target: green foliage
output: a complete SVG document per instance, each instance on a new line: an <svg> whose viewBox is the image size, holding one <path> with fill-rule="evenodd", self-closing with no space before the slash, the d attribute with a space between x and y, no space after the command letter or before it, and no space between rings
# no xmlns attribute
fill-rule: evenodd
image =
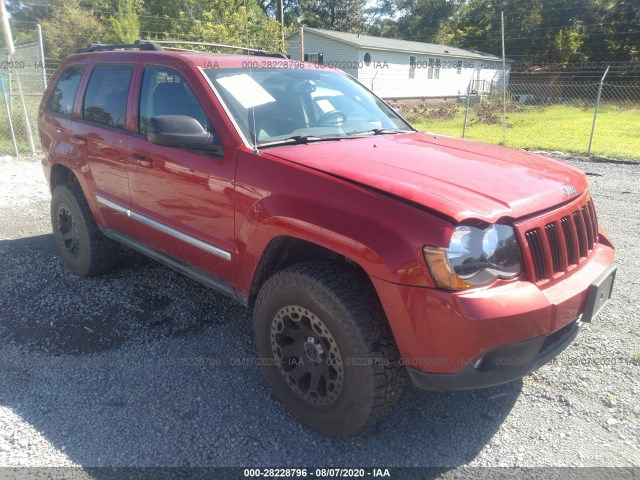
<svg viewBox="0 0 640 480"><path fill-rule="evenodd" d="M398 21L398 31L403 33L404 39L430 43L436 43L438 33L444 28L455 11L457 3L450 0L405 0L404 5L412 14L401 16Z"/></svg>
<svg viewBox="0 0 640 480"><path fill-rule="evenodd" d="M566 66L587 61L640 61L640 11L637 0L535 0L524 2L517 0L397 0L395 12L384 8L385 0L380 0L378 6L369 10L372 23L368 28L369 33L398 38L445 44L496 54L501 54L501 28L500 13L504 10L506 51L508 57L524 64L537 64L552 63Z"/></svg>
<svg viewBox="0 0 640 480"><path fill-rule="evenodd" d="M512 105L507 114L508 126L505 143L508 147L553 151L559 151L584 155L587 151L593 118L593 104L589 110L570 104L545 106L532 106ZM596 156L640 161L640 138L637 134L640 129L640 105L636 103L621 109L613 105L602 105L598 117L598 121L593 142L592 154ZM466 138L479 141L498 144L502 142L502 126L500 120L496 123L484 106L474 105L470 109L466 133ZM456 111L454 118L444 116L430 115L415 116L412 121L414 126L420 130L461 137L465 108L461 105ZM501 98L494 103L493 115L500 118L502 111Z"/></svg>
<svg viewBox="0 0 640 480"><path fill-rule="evenodd" d="M126 6L119 5L117 16L110 18L111 30L109 40L114 43L132 43L140 37L140 21L137 13L135 10L133 2L127 1Z"/></svg>
<svg viewBox="0 0 640 480"><path fill-rule="evenodd" d="M58 0L51 3L57 3L56 7L52 9L51 16L45 20L41 22L47 58L61 58L92 42L98 42L104 39L105 26L98 19L82 8L77 0L68 0L62 1Z"/></svg>
<svg viewBox="0 0 640 480"><path fill-rule="evenodd" d="M310 27L319 28L349 32L361 32L364 28L364 8L367 0L300 0L302 15L301 23Z"/></svg>
<svg viewBox="0 0 640 480"><path fill-rule="evenodd" d="M284 46L281 41L280 25L272 18L267 16L256 1L232 0L180 0L169 2L162 0L145 0L144 5L144 12L141 28L142 35L150 38L201 41L245 46L283 52Z"/></svg>
<svg viewBox="0 0 640 480"><path fill-rule="evenodd" d="M586 62L640 62L640 9L636 0L477 0L284 0L285 33L300 25L445 44L497 54L501 54L500 11L505 12L507 57L524 64L551 63L565 65ZM29 0L5 0L13 22L13 33L18 43L35 40L33 22L43 24L47 57L61 58L92 41L128 42L140 36L149 38L196 40L264 48L283 52L281 24L275 20L279 0L49 0L40 3Z"/></svg>

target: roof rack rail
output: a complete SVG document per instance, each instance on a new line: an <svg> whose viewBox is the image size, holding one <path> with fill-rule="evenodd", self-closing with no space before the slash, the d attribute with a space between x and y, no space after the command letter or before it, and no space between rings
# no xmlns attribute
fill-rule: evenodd
<svg viewBox="0 0 640 480"><path fill-rule="evenodd" d="M234 45L204 42L190 41L159 40L158 40L153 41L159 45L192 45L239 50L243 51L250 55L266 56L280 58L286 58L286 56L280 53L271 52L264 50ZM178 48L174 48L167 46L166 49L189 51L188 49Z"/></svg>
<svg viewBox="0 0 640 480"><path fill-rule="evenodd" d="M150 51L161 51L164 49L154 41L146 40L137 40L132 44L109 44L91 43L85 48L77 50L76 53L84 53L102 51L106 51L124 49L136 49Z"/></svg>
<svg viewBox="0 0 640 480"><path fill-rule="evenodd" d="M136 49L150 51L174 50L179 51L195 51L178 47L172 47L169 45L193 45L209 47L239 50L243 51L250 55L265 56L279 58L288 58L284 55L279 53L270 52L263 50L240 46L214 43L189 41L159 40L148 40L144 39L137 40L132 44L109 44L91 43L85 48L77 50L77 53L84 53L128 49Z"/></svg>

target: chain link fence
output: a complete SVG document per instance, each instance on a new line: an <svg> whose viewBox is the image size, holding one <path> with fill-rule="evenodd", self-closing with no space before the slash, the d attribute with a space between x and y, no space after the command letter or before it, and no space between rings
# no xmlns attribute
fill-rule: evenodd
<svg viewBox="0 0 640 480"><path fill-rule="evenodd" d="M32 43L16 46L14 54L6 57L0 62L0 85L2 104L0 108L0 155L21 155L38 153L40 149L37 127L37 115L39 104L49 79L53 74L53 70L45 68L43 45L41 41Z"/></svg>
<svg viewBox="0 0 640 480"><path fill-rule="evenodd" d="M449 98L433 98L393 103L418 129L486 142L505 145L516 148L553 151L628 160L640 160L640 79L631 82L569 81L514 81L507 85L506 102L503 102L502 85L472 82L466 96ZM0 155L24 155L41 151L37 127L37 112L45 87L55 70L51 68L41 68L33 48L16 51L12 59L5 61L0 70L0 83L3 103L0 107ZM506 123L502 120L506 109Z"/></svg>
<svg viewBox="0 0 640 480"><path fill-rule="evenodd" d="M398 102L396 106L416 126L422 130L486 142L533 150L543 150L628 160L640 160L640 78L639 81L616 82L586 81L518 81L507 84L507 94L503 98L502 85L470 85L468 95L455 98L424 99L418 102Z"/></svg>
<svg viewBox="0 0 640 480"><path fill-rule="evenodd" d="M0 69L0 87L2 91L2 105L0 105L0 155L29 155L40 152L40 147L37 123L38 110L40 101L44 92L43 73L24 68L12 68L8 69ZM43 72L48 82L54 71L48 69Z"/></svg>

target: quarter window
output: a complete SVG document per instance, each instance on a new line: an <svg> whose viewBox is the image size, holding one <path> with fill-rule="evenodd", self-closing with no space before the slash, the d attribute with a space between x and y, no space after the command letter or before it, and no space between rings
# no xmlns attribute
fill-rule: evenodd
<svg viewBox="0 0 640 480"><path fill-rule="evenodd" d="M129 65L96 65L92 71L85 95L83 106L83 119L89 121L117 128L124 128L126 119L126 108L129 88L133 67Z"/></svg>
<svg viewBox="0 0 640 480"><path fill-rule="evenodd" d="M146 135L148 122L151 117L163 115L182 115L194 118L201 124L204 129L213 133L209 120L198 100L182 75L171 69L160 67L151 66L145 68L140 96L138 132Z"/></svg>
<svg viewBox="0 0 640 480"><path fill-rule="evenodd" d="M48 104L49 110L55 113L66 115L71 115L78 87L85 67L79 65L75 66L67 67L62 73L54 89Z"/></svg>

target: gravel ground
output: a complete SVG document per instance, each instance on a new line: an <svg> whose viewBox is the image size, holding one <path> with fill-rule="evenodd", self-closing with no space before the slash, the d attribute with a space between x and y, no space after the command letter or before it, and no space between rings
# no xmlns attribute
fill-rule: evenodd
<svg viewBox="0 0 640 480"><path fill-rule="evenodd" d="M640 466L640 367L632 357L640 353L638 301L640 289L637 237L640 232L640 192L637 187L640 165L597 163L566 159L588 173L600 220L617 245L618 277L613 299L592 325L585 327L574 344L552 364L521 381L505 386L471 392L429 393L409 387L396 408L370 432L351 439L327 439L299 425L275 400L258 366L238 366L238 359L253 358L250 312L186 278L132 253L117 271L95 279L80 279L69 274L56 256L49 223L49 193L37 158L18 160L0 157L0 314L0 466L327 466L442 466Z"/></svg>

